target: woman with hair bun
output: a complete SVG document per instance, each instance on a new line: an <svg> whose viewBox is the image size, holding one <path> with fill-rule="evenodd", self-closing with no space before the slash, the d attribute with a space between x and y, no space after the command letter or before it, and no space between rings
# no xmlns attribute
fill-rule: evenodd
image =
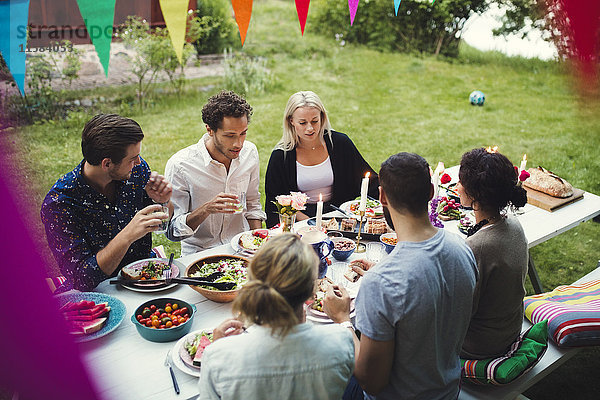
<svg viewBox="0 0 600 400"><path fill-rule="evenodd" d="M319 261L312 247L302 242L298 236L291 234L283 234L272 238L256 253L249 265L249 282L243 286L233 304L233 314L239 314L238 319L227 320L214 330L213 335L215 342L207 347L203 355L200 379L200 399L265 399L269 398L286 399L326 399L341 398L354 368L354 348L352 335L349 330L338 325L313 325L305 322L304 302L313 296ZM244 323L255 326L242 334Z"/></svg>
<svg viewBox="0 0 600 400"><path fill-rule="evenodd" d="M505 214L506 206L521 207L527 203L526 191L518 184L517 172L510 160L502 154L479 147L464 154L460 165L458 191L462 205L473 207L476 223L468 232L467 243L475 255L479 271L479 278L475 289L473 305L473 314L463 345L461 357L468 359L480 359L504 355L520 333L523 319L523 299L526 293L524 285L528 266L528 243L522 228L517 219Z"/></svg>

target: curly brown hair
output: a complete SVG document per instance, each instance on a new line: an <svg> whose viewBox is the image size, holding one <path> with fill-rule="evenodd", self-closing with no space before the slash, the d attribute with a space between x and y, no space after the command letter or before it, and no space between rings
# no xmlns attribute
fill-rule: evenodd
<svg viewBox="0 0 600 400"><path fill-rule="evenodd" d="M501 153L490 153L484 148L476 148L464 154L461 161L459 173L459 180L465 191L482 208L487 208L499 212L510 204L515 207L523 207L527 201L526 191L518 185L517 172L511 161Z"/></svg>
<svg viewBox="0 0 600 400"><path fill-rule="evenodd" d="M253 111L252 107L248 104L244 98L232 91L221 91L221 92L209 98L207 102L202 109L202 119L214 132L222 127L224 117L228 117L241 118L243 115L247 117L248 124Z"/></svg>

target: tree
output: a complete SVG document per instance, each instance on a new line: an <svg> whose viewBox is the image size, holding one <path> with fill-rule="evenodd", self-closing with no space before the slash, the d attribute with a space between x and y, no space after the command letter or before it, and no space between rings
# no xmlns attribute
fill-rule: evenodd
<svg viewBox="0 0 600 400"><path fill-rule="evenodd" d="M581 2L577 4L577 0L498 0L501 9L505 9L501 27L493 31L494 35L518 34L525 38L532 29L538 29L542 31L544 39L552 42L556 47L560 59L576 59L592 57L596 62L599 58L600 42L600 33L598 29L600 21L596 21L596 32L590 31L586 33L591 41L597 44L594 54L583 55L576 44L574 34L575 25L574 15L569 15L569 11L577 7L586 7ZM589 10L589 18L595 18L593 11Z"/></svg>
<svg viewBox="0 0 600 400"><path fill-rule="evenodd" d="M335 2L320 0L316 4L316 27L320 32L331 35L342 34L345 41L366 44L384 50L427 53L438 55L458 56L458 48L465 23L472 14L485 12L490 6L489 0L439 0L432 2L428 0L402 0L397 17L394 12L393 2L386 0L366 0L361 2L352 28L349 24L348 9L347 3L340 1Z"/></svg>

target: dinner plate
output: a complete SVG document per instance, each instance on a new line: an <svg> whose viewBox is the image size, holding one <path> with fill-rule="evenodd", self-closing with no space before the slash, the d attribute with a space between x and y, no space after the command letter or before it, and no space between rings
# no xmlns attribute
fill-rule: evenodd
<svg viewBox="0 0 600 400"><path fill-rule="evenodd" d="M328 317L326 313L311 308L312 302L306 305L306 312L305 314L307 319L311 321L324 324L329 324L334 322ZM352 299L350 305L350 318L354 318L356 314L355 305L355 299Z"/></svg>
<svg viewBox="0 0 600 400"><path fill-rule="evenodd" d="M166 290L176 286L178 284L176 283L167 284L163 283L158 283L154 284L150 283L143 283L145 284L133 285L120 285L129 290L139 292L156 292ZM186 266L178 260L173 260L171 267L172 277L179 277L180 271L185 270ZM168 258L149 258L136 261L127 265L129 266L149 261L155 261L159 260L168 263ZM121 279L125 279L120 271L119 275Z"/></svg>
<svg viewBox="0 0 600 400"><path fill-rule="evenodd" d="M239 245L239 240L242 235L247 234L253 234L251 233L255 230L248 230L250 231L245 231L237 234L231 239L230 244L234 251L241 251L245 250L252 251L258 251L256 250L247 249ZM271 236L271 231L269 231L269 236Z"/></svg>
<svg viewBox="0 0 600 400"><path fill-rule="evenodd" d="M186 352L184 345L187 341L192 339L194 336L203 332L211 332L213 329L201 329L190 333L180 339L175 345L171 354L173 363L178 369L187 374L192 376L199 377L200 375L200 367L193 366L183 361L181 351Z"/></svg>
<svg viewBox="0 0 600 400"><path fill-rule="evenodd" d="M354 213L350 210L350 206L353 204L358 204L361 202L358 200L354 200L350 201L347 201L341 204L339 208L346 212L349 215L356 219L359 219L359 215ZM382 218L383 216L383 212L380 214L371 213L367 213L364 215L368 218ZM381 207L381 204L378 206Z"/></svg>
<svg viewBox="0 0 600 400"><path fill-rule="evenodd" d="M100 338L114 331L122 322L126 313L126 307L120 300L112 296L106 294L94 292L79 292L75 293L65 293L57 295L56 296L61 307L68 302L78 302L82 300L93 301L97 304L107 302L111 309L108 315L108 318L103 327L99 331L86 335L74 335L76 341L81 342L85 342Z"/></svg>

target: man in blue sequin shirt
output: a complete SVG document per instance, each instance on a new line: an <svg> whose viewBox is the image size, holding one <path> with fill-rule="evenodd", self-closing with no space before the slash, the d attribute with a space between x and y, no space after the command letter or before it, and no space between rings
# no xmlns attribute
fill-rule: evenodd
<svg viewBox="0 0 600 400"><path fill-rule="evenodd" d="M82 133L82 152L84 158L77 167L60 178L53 186L44 199L41 210L41 218L45 228L49 246L61 270L67 281L62 289L74 288L83 291L94 289L101 281L117 274L122 267L134 261L151 256L152 232L157 229L161 221L171 216L161 212L161 203L168 203L172 215L170 200L172 189L170 184L163 176L151 171L148 165L140 156L143 133L136 121L113 114L100 114L91 119L85 126Z"/></svg>

